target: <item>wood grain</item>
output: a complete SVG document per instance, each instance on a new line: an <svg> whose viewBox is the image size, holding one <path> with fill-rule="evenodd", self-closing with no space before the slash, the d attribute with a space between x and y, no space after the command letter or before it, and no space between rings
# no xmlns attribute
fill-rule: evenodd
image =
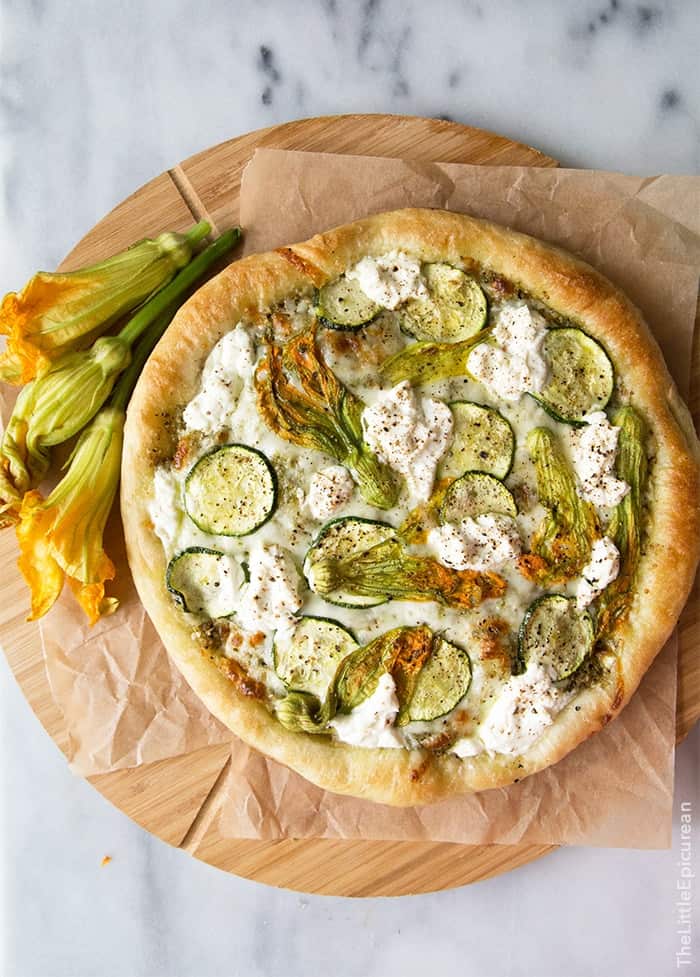
<svg viewBox="0 0 700 977"><path fill-rule="evenodd" d="M131 769L90 777L91 783L117 807L153 834L224 870L266 883L307 892L360 896L395 895L444 889L486 878L517 867L554 850L556 846L466 846L433 843L291 840L276 842L225 839L217 828L219 790L229 759L229 746L222 745ZM237 137L196 155L145 185L97 224L66 258L62 268L74 267L103 258L143 236L168 228L185 229L196 218L207 217L218 232L237 222L241 173L257 146L485 164L556 166L556 161L534 149L490 133L446 121L383 115L354 115L300 120ZM30 705L54 741L65 753L68 743L67 730L48 685L37 627L24 621L28 600L16 567L16 549L13 535L0 535L0 560L5 571L0 582L0 634L7 659ZM680 739L700 716L700 615L697 595L683 617L678 723ZM700 382L694 386L693 409L700 410ZM700 377L696 358L694 376Z"/></svg>

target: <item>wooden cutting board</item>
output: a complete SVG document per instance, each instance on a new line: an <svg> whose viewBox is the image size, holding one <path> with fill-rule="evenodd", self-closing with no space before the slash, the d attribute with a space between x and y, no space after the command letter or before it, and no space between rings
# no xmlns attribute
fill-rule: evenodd
<svg viewBox="0 0 700 977"><path fill-rule="evenodd" d="M155 763L90 778L91 783L117 807L153 834L224 870L262 882L307 892L355 896L399 895L444 889L484 879L526 863L554 849L555 845L475 846L434 843L292 840L270 842L223 839L217 831L211 809L216 806L217 786L228 763L229 746L221 745ZM61 266L69 268L97 261L138 239L166 229L185 229L195 219L207 218L218 232L237 223L241 171L258 146L480 164L556 166L555 160L530 147L484 131L442 120L383 115L351 115L304 119L240 136L196 155L148 183L114 209L84 237ZM5 653L25 696L51 737L66 752L67 732L47 683L37 626L25 622L27 594L16 567L16 549L13 533L0 535L0 636ZM700 660L693 653L700 645L700 601L695 593L682 619L678 722L678 735L681 739L700 716ZM693 410L700 408L700 383L695 382ZM696 364L693 377L700 380L700 369Z"/></svg>

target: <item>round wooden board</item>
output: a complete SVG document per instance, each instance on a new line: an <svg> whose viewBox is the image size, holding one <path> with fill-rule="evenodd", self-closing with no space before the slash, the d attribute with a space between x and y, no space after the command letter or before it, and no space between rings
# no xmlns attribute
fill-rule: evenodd
<svg viewBox="0 0 700 977"><path fill-rule="evenodd" d="M224 839L213 829L217 789L227 767L230 747L221 744L192 754L89 778L92 784L109 800L148 831L219 868L257 881L306 892L353 896L380 896L427 892L477 881L511 870L555 849L555 845L473 846L435 843L311 840L257 841ZM167 229L185 229L195 219L207 218L218 232L237 222L241 173L256 148L268 147L482 164L557 166L556 161L532 148L497 135L447 121L388 115L353 115L304 119L243 135L198 154L148 183L118 206L86 235L61 266L66 269L96 261L140 238ZM37 628L24 620L28 598L15 566L16 550L13 534L0 535L0 559L6 571L0 581L0 634L8 661L28 701L55 742L66 752L67 732L48 685ZM700 662L690 653L700 645L700 604L695 593L681 623L681 660L679 690L678 734L681 739L700 716Z"/></svg>

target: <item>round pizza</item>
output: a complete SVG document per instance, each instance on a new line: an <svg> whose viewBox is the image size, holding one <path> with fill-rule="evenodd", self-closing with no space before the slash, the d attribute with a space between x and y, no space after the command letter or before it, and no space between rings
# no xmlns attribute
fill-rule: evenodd
<svg viewBox="0 0 700 977"><path fill-rule="evenodd" d="M144 370L128 412L121 503L130 564L140 596L172 658L209 709L242 739L326 789L398 805L427 803L455 794L511 784L558 761L622 710L670 634L691 588L699 553L698 446L689 416L640 313L607 279L568 253L496 225L445 211L413 209L375 215L297 244L237 261L199 290L181 309Z"/></svg>

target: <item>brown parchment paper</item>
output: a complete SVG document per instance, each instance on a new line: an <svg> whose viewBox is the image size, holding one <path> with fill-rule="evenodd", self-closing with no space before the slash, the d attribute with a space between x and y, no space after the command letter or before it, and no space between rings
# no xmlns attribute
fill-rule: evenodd
<svg viewBox="0 0 700 977"><path fill-rule="evenodd" d="M662 848L670 843L677 646L675 635L647 674L639 691L620 718L553 768L512 787L416 809L398 810L325 792L245 746L209 714L171 664L137 598L127 568L119 519L114 519L105 542L118 568L115 590L122 602L120 612L90 630L67 593L39 626L51 691L65 718L70 737L69 758L75 771L84 775L101 773L195 751L209 744L231 742L231 760L208 815L221 836L235 838L325 837L439 840L467 843L558 843ZM586 258L625 289L645 313L660 342L681 391L687 394L700 254L700 178L656 177L649 180L595 172L419 163L374 158L259 150L245 172L241 197L241 222L246 229L245 252L249 253L306 238L314 232L380 210L410 205L444 207L484 216L555 242Z"/></svg>

